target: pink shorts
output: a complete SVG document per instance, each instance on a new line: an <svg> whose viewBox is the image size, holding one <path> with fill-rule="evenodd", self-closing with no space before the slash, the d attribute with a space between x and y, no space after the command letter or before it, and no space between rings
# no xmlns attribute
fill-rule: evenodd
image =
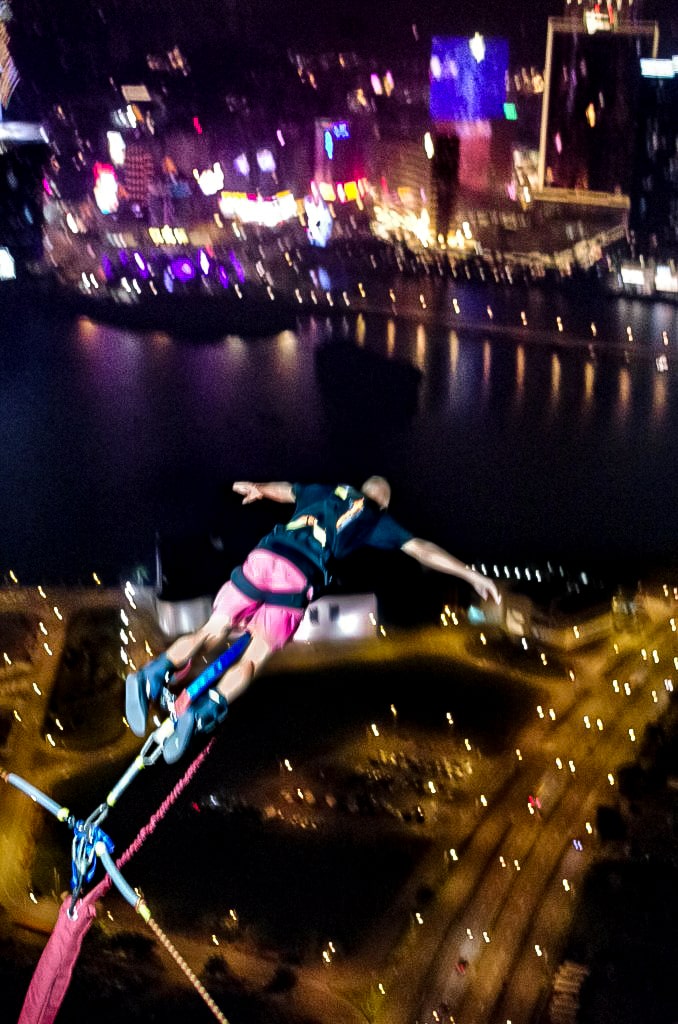
<svg viewBox="0 0 678 1024"><path fill-rule="evenodd" d="M254 626L258 634L272 651L282 648L295 633L304 615L304 609L262 603L244 594L229 580L217 593L212 612L227 619L234 625L243 627ZM295 565L286 558L264 549L254 549L242 565L244 575L258 588L275 593L297 593L308 587L306 577Z"/></svg>

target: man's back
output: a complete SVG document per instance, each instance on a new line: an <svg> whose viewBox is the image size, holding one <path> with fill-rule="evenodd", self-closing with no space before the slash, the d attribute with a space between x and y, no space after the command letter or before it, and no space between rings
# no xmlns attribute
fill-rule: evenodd
<svg viewBox="0 0 678 1024"><path fill-rule="evenodd" d="M317 582L321 577L326 583L331 576L331 566L334 561L344 558L366 545L389 549L398 549L413 536L401 527L373 501L363 493L350 485L341 484L334 488L321 484L293 485L296 501L295 512L288 523L279 525L261 542L260 546L289 556L298 565L300 558L314 567Z"/></svg>

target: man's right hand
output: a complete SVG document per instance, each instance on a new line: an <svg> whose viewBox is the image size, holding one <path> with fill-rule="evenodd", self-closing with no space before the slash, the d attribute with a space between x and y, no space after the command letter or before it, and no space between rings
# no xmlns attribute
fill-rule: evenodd
<svg viewBox="0 0 678 1024"><path fill-rule="evenodd" d="M256 483L249 481L238 481L233 484L233 490L237 493L243 495L243 505L262 499L283 503L294 503L296 499L293 484L286 481L277 481Z"/></svg>
<svg viewBox="0 0 678 1024"><path fill-rule="evenodd" d="M233 491L243 496L243 500L242 504L247 504L263 498L263 494L255 483L248 481L238 481L233 484Z"/></svg>

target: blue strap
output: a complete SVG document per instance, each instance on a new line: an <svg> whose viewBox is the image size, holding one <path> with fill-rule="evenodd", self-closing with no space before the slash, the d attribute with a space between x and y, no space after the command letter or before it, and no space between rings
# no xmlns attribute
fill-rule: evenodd
<svg viewBox="0 0 678 1024"><path fill-rule="evenodd" d="M230 645L228 649L206 668L186 689L192 703L215 682L219 680L230 667L237 662L253 638L249 632L245 632Z"/></svg>

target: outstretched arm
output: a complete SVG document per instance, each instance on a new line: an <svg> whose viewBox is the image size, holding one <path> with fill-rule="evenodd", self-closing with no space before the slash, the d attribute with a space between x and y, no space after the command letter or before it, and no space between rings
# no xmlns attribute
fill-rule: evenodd
<svg viewBox="0 0 678 1024"><path fill-rule="evenodd" d="M498 605L502 599L494 581L474 570L431 541L418 538L412 538L403 545L401 550L428 568L459 577L467 581L476 591L483 598L491 597Z"/></svg>
<svg viewBox="0 0 678 1024"><path fill-rule="evenodd" d="M295 497L292 483L284 481L261 483L256 483L249 481L238 481L233 484L233 490L237 493L243 495L243 504L247 504L264 498L281 503L295 503Z"/></svg>

